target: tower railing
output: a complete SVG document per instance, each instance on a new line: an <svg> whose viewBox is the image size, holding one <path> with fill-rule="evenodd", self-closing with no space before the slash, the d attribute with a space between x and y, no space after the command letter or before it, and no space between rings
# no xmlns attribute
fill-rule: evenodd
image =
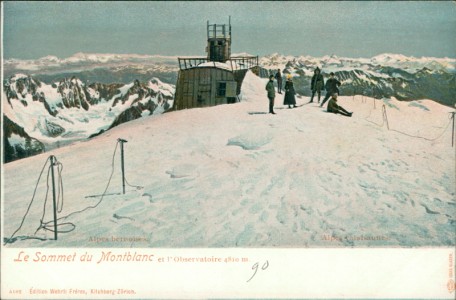
<svg viewBox="0 0 456 300"><path fill-rule="evenodd" d="M230 67L232 71L248 69L258 66L259 62L258 56L239 56L237 57L232 57L224 63ZM184 70L193 68L198 67L202 64L209 63L207 62L212 62L214 67L217 67L217 62L211 60L206 57L187 57L183 58L179 57L178 60L180 70Z"/></svg>
<svg viewBox="0 0 456 300"><path fill-rule="evenodd" d="M237 57L231 57L230 60L233 64L234 62L234 70L249 69L258 66L259 64L258 56L241 56Z"/></svg>
<svg viewBox="0 0 456 300"><path fill-rule="evenodd" d="M231 24L226 25L226 24L221 25L213 24L209 24L209 21L207 21L207 38L210 39L217 38L221 38L230 39L231 37Z"/></svg>

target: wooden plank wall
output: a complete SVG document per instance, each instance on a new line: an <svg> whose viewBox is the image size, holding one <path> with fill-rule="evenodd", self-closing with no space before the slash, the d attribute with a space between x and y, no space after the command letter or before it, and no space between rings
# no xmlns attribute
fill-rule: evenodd
<svg viewBox="0 0 456 300"><path fill-rule="evenodd" d="M213 106L227 103L226 97L217 97L217 84L221 81L236 81L232 72L227 70L212 68L191 68L193 69L181 70L179 72L176 90L175 109L179 110L182 109L198 107ZM202 102L198 101L198 93L205 101Z"/></svg>

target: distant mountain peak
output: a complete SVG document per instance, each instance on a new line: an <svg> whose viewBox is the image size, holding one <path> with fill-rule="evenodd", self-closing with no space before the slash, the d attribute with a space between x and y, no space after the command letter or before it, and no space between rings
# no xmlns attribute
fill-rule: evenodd
<svg viewBox="0 0 456 300"><path fill-rule="evenodd" d="M10 121L8 128L5 127L4 135L11 138L11 144L15 145L15 152L8 154L12 160L24 157L21 153L30 153L19 149L29 149L20 143L30 143L30 139L46 145L46 149L53 149L56 144L61 146L76 140L86 139L92 136L122 123L145 116L162 113L171 107L174 96L174 86L164 83L159 78L153 78L145 83L135 80L129 84L117 84L85 83L76 76L63 78L50 84L43 83L28 75L22 74L14 74L4 82L5 95L9 105L5 106L4 114ZM21 138L11 134L11 132L21 132ZM38 149L30 154L35 154L42 150Z"/></svg>

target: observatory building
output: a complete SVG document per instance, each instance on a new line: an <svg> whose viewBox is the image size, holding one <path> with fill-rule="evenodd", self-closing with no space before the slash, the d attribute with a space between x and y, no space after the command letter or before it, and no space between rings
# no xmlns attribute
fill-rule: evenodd
<svg viewBox="0 0 456 300"><path fill-rule="evenodd" d="M206 57L178 57L179 71L176 85L175 98L173 109L178 110L190 108L213 106L221 104L234 103L239 101L238 97L245 74L250 68L253 72L258 73L258 56L231 56L231 46L232 42L231 29L231 22L227 25L209 24L209 20L207 23L207 36Z"/></svg>

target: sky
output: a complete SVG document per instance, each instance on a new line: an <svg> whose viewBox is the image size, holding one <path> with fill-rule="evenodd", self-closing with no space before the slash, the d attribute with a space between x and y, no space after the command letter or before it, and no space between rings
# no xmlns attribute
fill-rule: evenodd
<svg viewBox="0 0 456 300"><path fill-rule="evenodd" d="M275 53L290 55L308 55L318 57L333 55L345 57L371 57L384 53L392 53L418 57L426 56L456 58L456 1L330 1L326 2L314 1L263 1L220 1L122 2L113 1L97 2L72 1L49 2L7 1L3 3L3 59L35 59L50 55L65 58L79 52L91 53L140 54L157 55L205 55L207 22L226 25L230 15L232 28L232 53L247 53L260 56Z"/></svg>

